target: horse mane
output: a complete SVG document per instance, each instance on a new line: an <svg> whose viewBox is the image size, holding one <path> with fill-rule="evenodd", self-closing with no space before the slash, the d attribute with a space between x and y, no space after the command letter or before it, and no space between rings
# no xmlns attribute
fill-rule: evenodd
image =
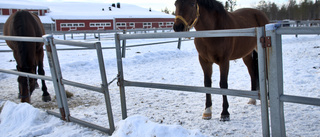
<svg viewBox="0 0 320 137"><path fill-rule="evenodd" d="M225 14L226 13L226 9L225 11L223 4L221 2L214 0L197 0L198 5L203 7L209 11L215 11L219 13Z"/></svg>

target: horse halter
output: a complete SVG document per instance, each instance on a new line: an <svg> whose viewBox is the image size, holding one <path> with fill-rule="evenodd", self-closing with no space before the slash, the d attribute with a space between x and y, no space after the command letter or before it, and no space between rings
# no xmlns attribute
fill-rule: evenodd
<svg viewBox="0 0 320 137"><path fill-rule="evenodd" d="M191 25L189 25L187 21L181 16L180 15L176 15L175 20L180 19L186 27L186 31L187 31L194 27L195 25L198 21L200 15L199 10L199 6L197 3L197 15L195 16L197 16Z"/></svg>

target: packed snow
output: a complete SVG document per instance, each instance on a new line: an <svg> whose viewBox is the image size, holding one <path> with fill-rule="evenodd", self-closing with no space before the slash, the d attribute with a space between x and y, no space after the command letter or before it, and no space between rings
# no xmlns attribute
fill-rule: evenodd
<svg viewBox="0 0 320 137"><path fill-rule="evenodd" d="M228 96L230 107L231 121L225 122L218 121L222 108L222 95L213 95L213 119L204 121L201 117L205 104L205 94L197 93L133 87L126 87L126 96L128 116L127 120L122 120L120 102L120 93L116 83L112 83L109 87L116 130L112 136L117 137L154 136L188 136L192 137L213 136L248 136L253 137L262 136L260 105L259 101L256 105L248 105L248 98ZM0 105L2 109L0 116L0 136L46 136L50 137L61 136L104 136L108 134L70 122L66 122L46 113L45 110L50 110L58 112L55 99L50 102L41 102L42 91L36 88L32 96L31 105L19 102L18 95L17 76L4 73L0 73ZM197 52L192 41L184 41L181 50L176 49L177 43L127 48L126 56L123 60L125 80L197 86L203 86L203 75L198 59ZM320 98L320 35L296 36L282 36L283 40L284 86L285 94ZM63 77L68 80L99 86L101 82L95 50L78 50L76 51L58 51ZM65 85L65 89L75 95L68 100L71 116L108 128L108 121L104 98L102 94ZM284 103L284 109L287 136L320 136L320 107L316 106L304 105L289 103ZM250 79L244 61L240 60L230 61L229 84L230 89L250 90ZM116 77L117 71L115 50L103 50L107 76L109 81ZM0 52L1 63L1 69L15 69L16 64L12 53L7 53ZM126 45L131 45L161 41L173 40L175 39L151 39L141 40L128 40ZM213 87L219 87L219 66L213 65ZM103 35L101 42L103 47L114 47L114 40L110 40L110 35ZM44 67L47 77L51 74L45 53ZM52 82L46 82L52 99L55 95ZM0 44L0 50L7 50L6 43L1 39ZM73 36L78 41L82 41L83 35ZM88 42L96 41L92 36L90 40L87 33ZM64 45L58 45L58 49L69 47ZM63 39L63 36L53 36L57 39Z"/></svg>

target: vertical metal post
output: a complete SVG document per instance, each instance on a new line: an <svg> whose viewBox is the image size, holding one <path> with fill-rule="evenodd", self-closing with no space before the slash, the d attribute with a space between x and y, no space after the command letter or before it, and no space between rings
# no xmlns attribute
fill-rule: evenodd
<svg viewBox="0 0 320 137"><path fill-rule="evenodd" d="M96 42L95 45L97 53L99 64L100 72L102 83L101 88L103 89L105 98L106 107L108 115L109 124L110 128L111 135L113 131L114 132L115 129L113 116L111 104L109 91L108 86L107 78L105 68L103 57L102 51L101 44L100 42Z"/></svg>
<svg viewBox="0 0 320 137"><path fill-rule="evenodd" d="M71 31L71 39L73 39L73 33Z"/></svg>
<svg viewBox="0 0 320 137"><path fill-rule="evenodd" d="M274 29L268 29L266 33L267 36L271 36L271 42L272 46L266 48L267 60L268 81L268 85L270 101L270 106L271 124L272 136L277 137L284 137L286 136L285 129L284 112L283 107L283 103L284 102L280 101L280 96L283 95L283 79L282 48L282 42L281 35L275 33L276 31L275 27L272 28Z"/></svg>
<svg viewBox="0 0 320 137"><path fill-rule="evenodd" d="M57 81L56 71L54 65L53 61L52 52L49 42L50 42L49 39L51 39L52 35L47 35L43 36L44 41L47 55L50 68L50 71L52 76L54 88L56 96L58 107L60 111L61 118L64 120L66 120L65 117L65 115L62 101L60 96L60 92L59 89L60 91L59 85Z"/></svg>
<svg viewBox="0 0 320 137"><path fill-rule="evenodd" d="M178 39L178 45L177 47L180 51L181 47L181 38Z"/></svg>
<svg viewBox="0 0 320 137"><path fill-rule="evenodd" d="M70 121L69 117L70 115L68 106L67 101L66 93L65 92L64 87L61 80L62 78L61 70L60 67L59 63L55 46L53 42L53 35L46 35L44 36L43 37L45 42L48 59L51 71L52 79L53 77L53 82L55 90L58 106L59 107L61 116L63 120Z"/></svg>
<svg viewBox="0 0 320 137"><path fill-rule="evenodd" d="M267 88L266 84L267 80L266 66L266 60L265 51L260 41L260 38L265 36L265 32L264 27L259 27L261 28L256 28L257 36L257 45L258 53L259 79L259 87L261 106L261 113L262 129L263 137L270 137L269 118L268 102L267 95Z"/></svg>
<svg viewBox="0 0 320 137"><path fill-rule="evenodd" d="M101 38L100 33L98 33L98 39L100 42Z"/></svg>
<svg viewBox="0 0 320 137"><path fill-rule="evenodd" d="M86 32L84 32L84 40L86 40Z"/></svg>
<svg viewBox="0 0 320 137"><path fill-rule="evenodd" d="M122 57L125 58L126 50L126 39L122 40ZM123 30L123 34L126 34L126 30Z"/></svg>
<svg viewBox="0 0 320 137"><path fill-rule="evenodd" d="M124 82L123 69L122 63L121 48L120 43L119 34L115 34L116 53L117 57L118 74L119 78L118 79L118 85L120 89L120 95L121 105L122 115L122 119L126 119L127 117L126 99L125 94Z"/></svg>
<svg viewBox="0 0 320 137"><path fill-rule="evenodd" d="M65 41L66 39L66 33L63 33L64 39Z"/></svg>

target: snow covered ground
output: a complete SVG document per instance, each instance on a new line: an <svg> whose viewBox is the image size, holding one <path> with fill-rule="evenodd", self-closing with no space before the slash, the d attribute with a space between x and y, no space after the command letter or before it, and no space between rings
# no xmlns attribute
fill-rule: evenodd
<svg viewBox="0 0 320 137"><path fill-rule="evenodd" d="M118 86L114 83L109 86L116 130L112 136L232 136L250 136L254 137L262 135L260 109L260 102L256 106L247 104L248 98L228 96L230 105L231 121L227 122L220 122L219 119L222 107L222 96L213 94L213 117L210 121L201 119L204 108L205 95L198 93L181 92L158 89L151 89L131 87L126 88L128 118L122 122L121 118L120 97ZM0 115L0 136L103 136L107 136L104 133L77 125L73 123L68 123L45 113L44 109L58 111L56 102L41 102L42 91L38 88L33 92L31 105L19 103L16 76L0 73L0 104L3 108ZM126 58L123 58L125 79L135 81L151 82L197 86L203 86L203 76L201 68L198 62L197 52L192 41L182 42L182 49L178 51L176 43L131 48L127 49ZM293 36L283 36L284 84L285 94L320 98L320 36L313 35L301 36L297 38ZM97 59L95 50L85 50L81 51L58 51L63 77L68 80L85 83L96 86L100 86L100 79ZM108 128L108 120L103 95L98 93L66 85L65 89L74 94L68 101L72 117L73 116ZM320 136L320 107L314 106L284 103L287 136ZM250 81L248 72L242 60L230 61L229 88L236 89L250 90ZM104 58L109 82L117 75L117 71L115 50L103 50ZM1 69L15 69L16 64L11 53L1 53L0 58ZM213 65L213 87L218 87L219 79L218 65ZM127 45L168 40L173 39L157 39L155 40L128 40ZM114 41L109 39L102 39L102 46L114 47ZM54 98L54 91L52 82L46 82L50 93ZM46 75L50 76L50 70L45 56L45 67ZM4 41L0 41L0 50L8 49ZM62 39L61 35L54 38Z"/></svg>

